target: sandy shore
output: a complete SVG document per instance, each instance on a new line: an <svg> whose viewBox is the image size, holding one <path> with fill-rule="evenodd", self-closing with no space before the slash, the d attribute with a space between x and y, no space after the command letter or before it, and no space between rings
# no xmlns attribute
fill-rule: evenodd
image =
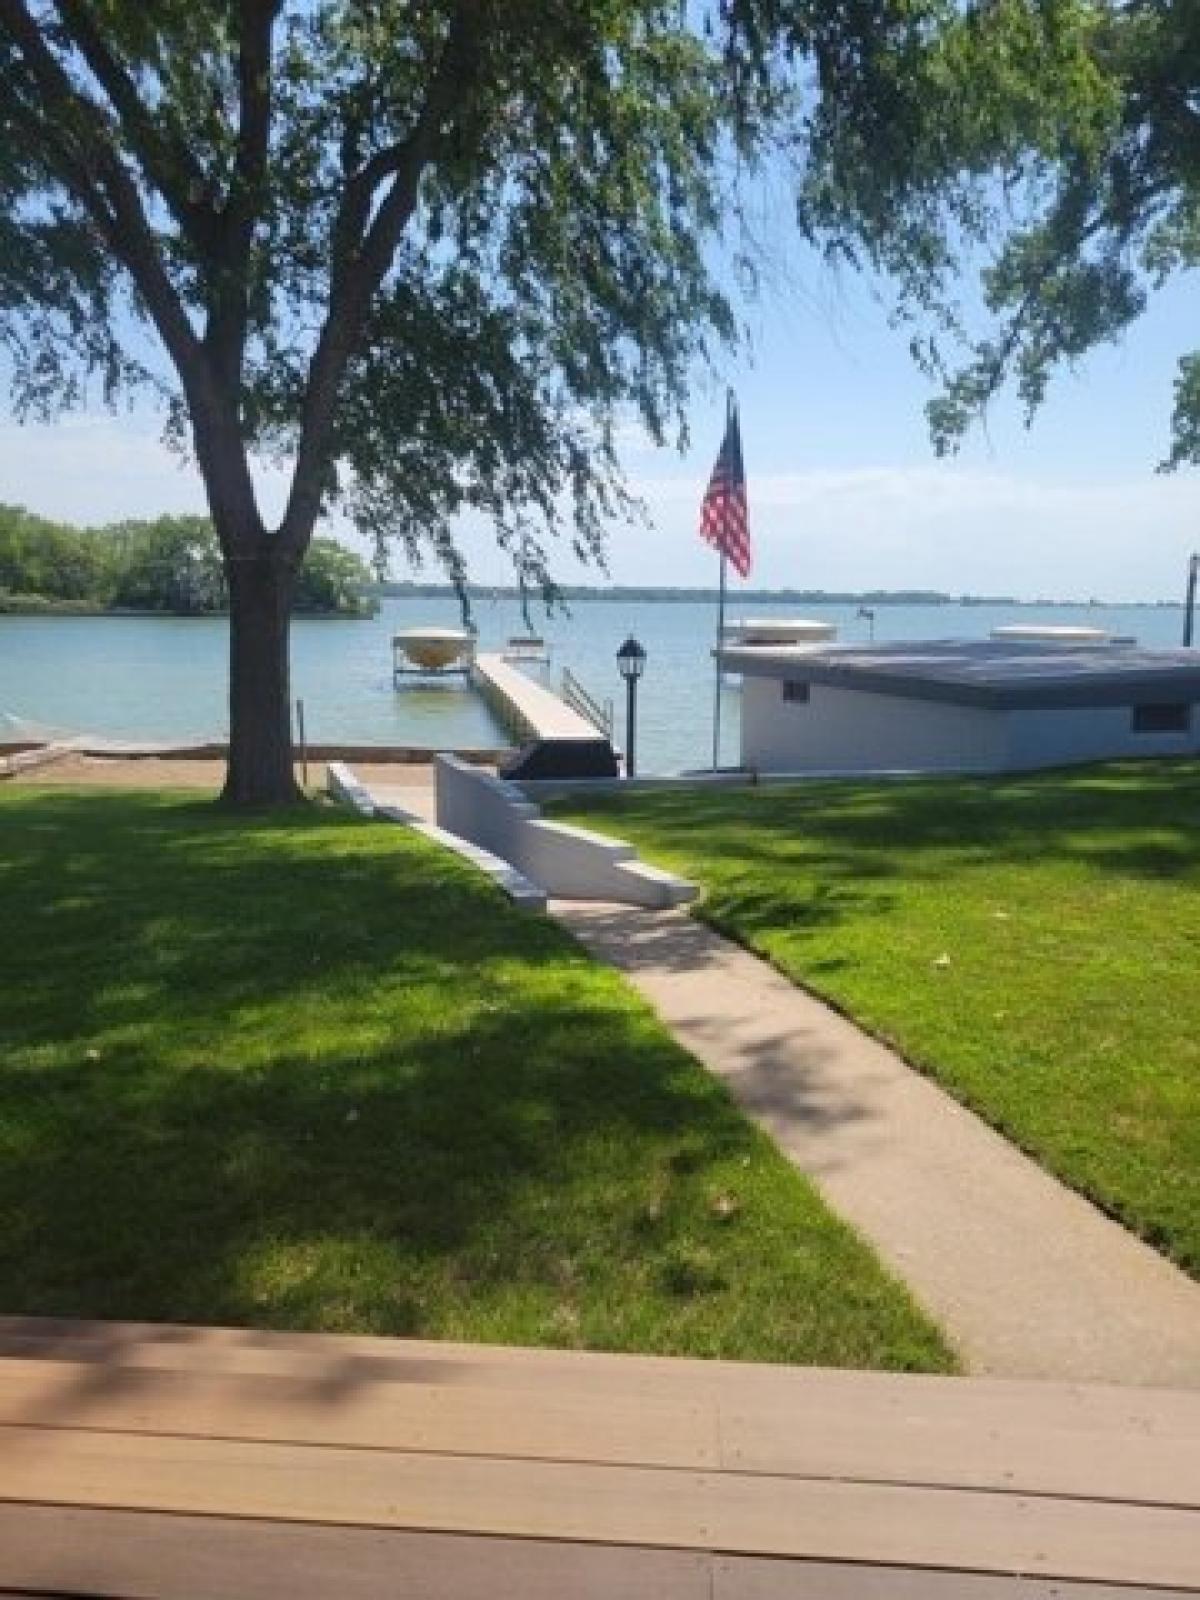
<svg viewBox="0 0 1200 1600"><path fill-rule="evenodd" d="M121 788L184 788L213 792L219 790L225 779L225 763L221 760L189 760L164 757L105 757L74 755L23 771L2 781L33 786L99 786ZM432 790L434 773L430 764L351 762L352 767L369 786L377 784L413 790ZM326 762L311 762L309 770L309 787L324 788Z"/></svg>
<svg viewBox="0 0 1200 1600"><path fill-rule="evenodd" d="M43 786L98 786L132 788L192 788L211 791L219 790L225 779L225 763L220 760L184 760L154 757L138 758L115 758L73 755L25 770L4 781L22 785Z"/></svg>

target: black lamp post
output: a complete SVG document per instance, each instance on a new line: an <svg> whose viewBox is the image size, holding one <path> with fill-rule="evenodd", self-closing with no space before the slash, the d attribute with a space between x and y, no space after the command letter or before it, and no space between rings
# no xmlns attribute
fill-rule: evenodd
<svg viewBox="0 0 1200 1600"><path fill-rule="evenodd" d="M633 777L635 772L636 699L637 685L645 667L646 651L635 638L630 635L617 651L617 661L620 672L627 684L626 777Z"/></svg>

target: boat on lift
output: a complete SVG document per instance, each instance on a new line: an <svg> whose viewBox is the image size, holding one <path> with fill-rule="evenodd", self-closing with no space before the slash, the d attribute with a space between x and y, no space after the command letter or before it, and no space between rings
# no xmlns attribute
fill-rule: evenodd
<svg viewBox="0 0 1200 1600"><path fill-rule="evenodd" d="M403 629L393 635L393 673L396 681L405 676L458 672L469 673L474 660L476 640L474 633L468 630L434 626Z"/></svg>

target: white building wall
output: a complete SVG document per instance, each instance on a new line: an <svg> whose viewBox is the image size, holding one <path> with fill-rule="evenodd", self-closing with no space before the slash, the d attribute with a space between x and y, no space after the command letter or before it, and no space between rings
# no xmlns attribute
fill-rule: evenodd
<svg viewBox="0 0 1200 1600"><path fill-rule="evenodd" d="M813 685L807 703L784 700L782 680L747 676L742 691L742 764L760 772L981 771L1018 770L1115 758L1185 755L1200 752L1200 707L1194 708L1191 729L1185 733L1135 733L1129 706L1003 711Z"/></svg>
<svg viewBox="0 0 1200 1600"><path fill-rule="evenodd" d="M764 772L928 770L996 770L1006 763L1008 729L1004 713L929 701L848 690L813 683L807 703L784 700L784 684L778 679L748 676L743 680L741 754L743 765Z"/></svg>
<svg viewBox="0 0 1200 1600"><path fill-rule="evenodd" d="M1200 709L1194 708L1191 729L1185 733L1150 733L1133 731L1130 706L1015 711L1008 714L1011 723L1009 764L1014 770L1126 757L1179 756L1195 753L1200 746Z"/></svg>

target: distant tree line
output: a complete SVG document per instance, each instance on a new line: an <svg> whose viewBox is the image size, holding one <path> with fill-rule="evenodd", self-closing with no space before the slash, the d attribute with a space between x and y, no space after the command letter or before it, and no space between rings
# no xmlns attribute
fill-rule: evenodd
<svg viewBox="0 0 1200 1600"><path fill-rule="evenodd" d="M885 590L831 591L808 589L780 588L740 590L728 597L732 616L740 605L763 603L797 605L934 606L1070 608L1132 604L1167 609L1180 609L1179 600L1132 601L1050 597L1020 598L1009 595L957 594L928 590ZM586 601L691 603L716 599L716 588L661 586L615 586L564 585L554 588L554 602ZM372 585L372 593L397 598L459 598L453 585L403 580L391 580ZM470 600L520 599L520 588L514 585L468 585L465 592Z"/></svg>
<svg viewBox="0 0 1200 1600"><path fill-rule="evenodd" d="M832 591L784 588L774 589L740 590L728 600L732 608L743 603L775 602L816 605L843 604L950 605L954 604L1013 605L1021 603L1008 596L958 596L931 590L867 591ZM672 602L693 602L716 597L716 589L669 586L617 586L565 585L554 589L556 601L591 600ZM451 585L408 581L388 581L376 586L376 592L391 596L416 598L455 595ZM518 586L477 586L469 586L467 592L472 599L496 597L519 598Z"/></svg>
<svg viewBox="0 0 1200 1600"><path fill-rule="evenodd" d="M199 516L166 516L87 528L47 520L19 506L0 505L0 612L64 612L133 611L192 616L224 612L228 607L228 590L214 528L209 519ZM372 614L371 575L364 561L331 538L313 539L296 579L295 612L359 618Z"/></svg>

